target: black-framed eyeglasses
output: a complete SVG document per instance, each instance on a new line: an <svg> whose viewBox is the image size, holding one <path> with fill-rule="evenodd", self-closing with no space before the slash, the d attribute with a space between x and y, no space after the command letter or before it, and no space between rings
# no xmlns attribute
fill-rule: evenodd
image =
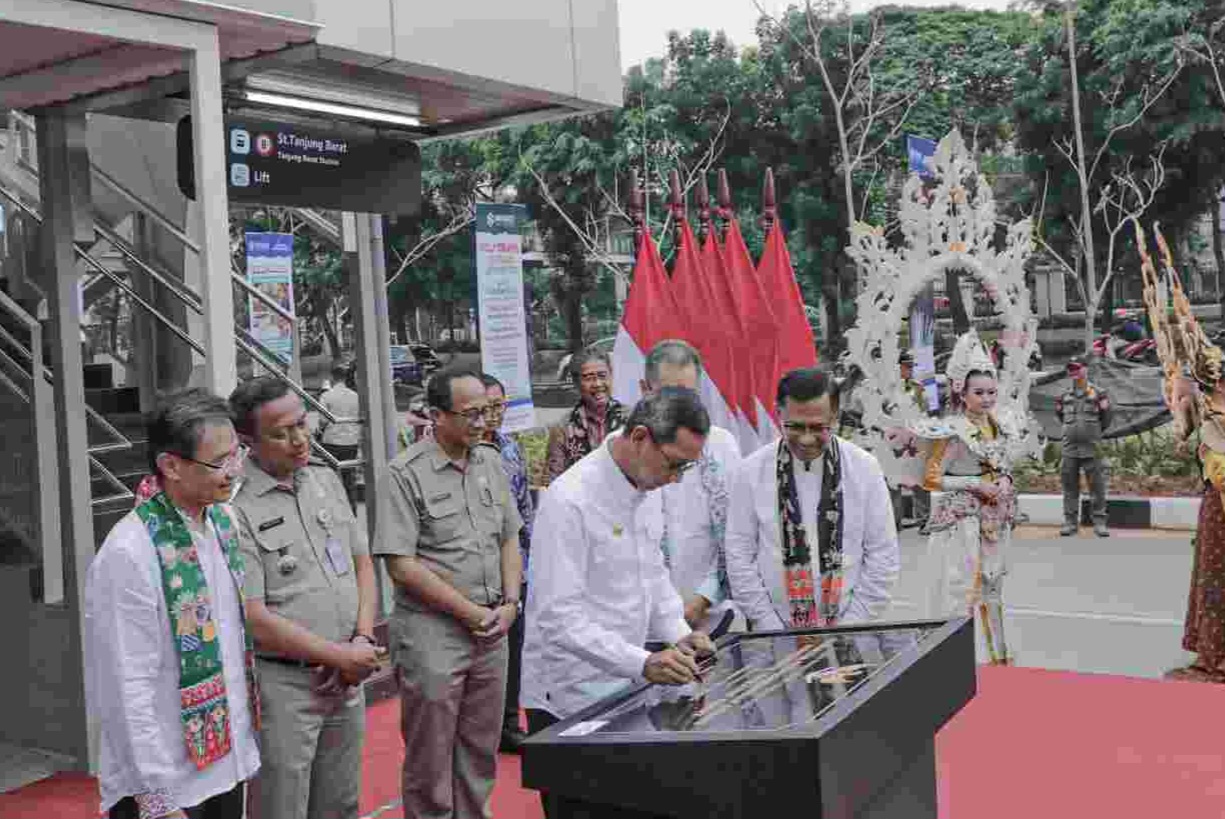
<svg viewBox="0 0 1225 819"><path fill-rule="evenodd" d="M447 414L463 418L469 426L475 425L479 422L483 422L489 417L496 414L492 405L487 405L482 407L474 407L461 411L457 411L446 409L441 410Z"/></svg>
<svg viewBox="0 0 1225 819"><path fill-rule="evenodd" d="M219 462L210 462L201 460L179 453L175 453L179 457L187 461L204 466L214 471L233 472L240 470L245 463L250 451L246 445L241 445Z"/></svg>
<svg viewBox="0 0 1225 819"><path fill-rule="evenodd" d="M681 459L672 459L662 448L662 446L648 428L648 433L651 437L652 442L663 457L668 472L680 476L696 465L697 460Z"/></svg>

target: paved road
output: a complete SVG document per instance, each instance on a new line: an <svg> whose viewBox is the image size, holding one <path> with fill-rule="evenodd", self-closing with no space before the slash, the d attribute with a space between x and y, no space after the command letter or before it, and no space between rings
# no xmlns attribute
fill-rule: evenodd
<svg viewBox="0 0 1225 819"><path fill-rule="evenodd" d="M1170 668L1185 664L1189 656L1179 647L1191 567L1191 533L1150 530L1115 530L1109 539L1096 539L1087 527L1080 530L1089 537L1061 538L1053 527L1021 527L1014 538L1010 571L1005 584L1006 630L1018 665L1084 672L1157 677ZM916 601L923 586L918 559L923 548L918 535L912 530L902 534L903 567L889 619L906 619L920 616Z"/></svg>

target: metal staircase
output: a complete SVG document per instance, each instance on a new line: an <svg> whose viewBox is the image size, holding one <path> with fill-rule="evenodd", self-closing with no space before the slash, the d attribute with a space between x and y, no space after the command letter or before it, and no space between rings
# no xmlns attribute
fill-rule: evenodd
<svg viewBox="0 0 1225 819"><path fill-rule="evenodd" d="M8 231L7 255L0 244L0 386L0 403L26 407L36 449L54 462L54 438L48 450L46 436L54 434L53 409L46 402L55 377L41 344L46 289L38 273L36 242L40 219L34 123L24 115L11 111L0 158L0 201L7 223L21 228ZM121 207L107 212L93 208L92 242L77 242L74 249L82 279L82 302L86 311L102 297L116 292L130 311L169 333L174 343L184 345L193 366L204 361L205 347L191 335L190 317L204 315L203 298L181 276L140 251L134 236L133 220L144 219L189 257L200 253L199 246L184 229L104 169L91 163L92 183ZM130 507L136 482L148 472L138 394L131 388L115 389L104 381L97 389L86 389L92 500L98 542ZM233 330L240 355L286 384L322 419L337 421L289 372L287 365L236 320ZM6 510L35 508L30 492L6 495L5 481L0 480L0 531L15 532L31 554L42 552L41 543L56 533L52 520L59 507L41 502L40 527L6 525ZM229 276L240 298L257 300L295 327L294 317L263 292L248 283L232 257ZM294 215L326 242L341 245L340 228L318 212L299 209ZM335 467L360 465L360 460L340 463L318 445L315 455ZM36 494L43 499L57 487L44 481Z"/></svg>

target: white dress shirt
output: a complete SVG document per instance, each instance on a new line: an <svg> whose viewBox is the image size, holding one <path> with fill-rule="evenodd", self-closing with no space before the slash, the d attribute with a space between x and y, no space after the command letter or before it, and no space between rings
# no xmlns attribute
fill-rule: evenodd
<svg viewBox="0 0 1225 819"><path fill-rule="evenodd" d="M231 789L254 776L261 764L250 711L244 659L245 645L238 590L212 526L190 526L211 598L213 619L218 630L232 737L232 752L199 771L188 757L180 715L180 669L164 597L161 567L146 527L133 510L114 527L90 565L86 588L86 692L89 715L101 724L99 772L102 811L128 795L163 790L178 807L190 807Z"/></svg>
<svg viewBox="0 0 1225 819"><path fill-rule="evenodd" d="M711 501L703 480L703 464L699 463L683 474L680 481L663 487L660 491L671 544L671 579L684 601L698 593L714 605L723 601L718 582L718 550L723 546L712 537ZM732 434L723 428L711 426L703 451L703 460L709 459L713 462L709 468L721 470L729 493L733 473L741 459L738 445Z"/></svg>
<svg viewBox="0 0 1225 819"><path fill-rule="evenodd" d="M790 611L783 571L776 480L776 455L779 442L763 446L743 460L733 477L725 545L727 569L734 598L757 631L790 628ZM900 567L900 553L888 488L876 459L854 444L835 438L841 455L843 527L842 545L844 574L840 622L861 622L876 619L887 606ZM799 460L794 461L797 497L815 564L818 551L817 520L823 465L818 459L808 471ZM813 565L814 576L820 571Z"/></svg>
<svg viewBox="0 0 1225 819"><path fill-rule="evenodd" d="M649 636L674 643L691 632L683 618L683 605L664 567L660 545L663 529L659 492L642 493L631 485L613 459L607 441L556 479L542 495L534 527L529 578L521 699L525 707L544 710L561 719L640 679L648 653L643 647Z"/></svg>

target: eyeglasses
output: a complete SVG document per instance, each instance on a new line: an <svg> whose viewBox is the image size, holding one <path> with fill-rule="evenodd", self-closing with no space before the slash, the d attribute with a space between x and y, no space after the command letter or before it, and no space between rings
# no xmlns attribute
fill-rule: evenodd
<svg viewBox="0 0 1225 819"><path fill-rule="evenodd" d="M233 451L220 462L210 462L196 459L189 456L177 453L179 457L190 462L195 463L215 471L228 472L236 472L242 468L249 454L249 447L241 445Z"/></svg>
<svg viewBox="0 0 1225 819"><path fill-rule="evenodd" d="M791 435L802 436L808 433L811 433L819 438L828 435L832 429L831 425L825 424L811 424L795 421L786 421L783 425L786 432Z"/></svg>
<svg viewBox="0 0 1225 819"><path fill-rule="evenodd" d="M486 408L486 415L494 415L503 414L506 410L508 403L506 400L492 401Z"/></svg>
<svg viewBox="0 0 1225 819"><path fill-rule="evenodd" d="M697 460L679 459L673 459L662 449L662 445L658 442L648 428L648 434L651 434L652 442L660 453L664 460L666 470L670 473L679 476L683 474L696 465Z"/></svg>
<svg viewBox="0 0 1225 819"><path fill-rule="evenodd" d="M290 441L296 432L299 438L308 439L310 435L310 429L305 415L301 419L290 425L283 426L264 431L261 431L261 436L269 440L280 443Z"/></svg>
<svg viewBox="0 0 1225 819"><path fill-rule="evenodd" d="M444 409L442 411L450 415L462 417L469 426L477 425L478 422L483 423L489 416L497 414L492 405L488 405L481 407L474 407L461 411L456 411Z"/></svg>
<svg viewBox="0 0 1225 819"><path fill-rule="evenodd" d="M600 371L596 372L582 374L579 380L583 383L594 383L607 382L610 377L608 373L604 371Z"/></svg>

